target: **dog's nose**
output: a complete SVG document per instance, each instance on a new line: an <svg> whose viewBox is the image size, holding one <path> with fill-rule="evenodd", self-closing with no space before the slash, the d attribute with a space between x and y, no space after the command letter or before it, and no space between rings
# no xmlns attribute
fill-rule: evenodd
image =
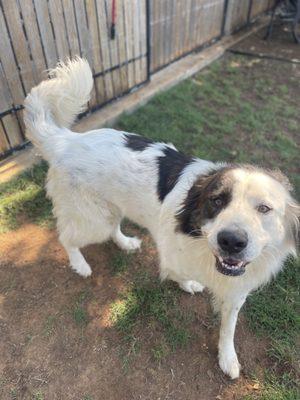
<svg viewBox="0 0 300 400"><path fill-rule="evenodd" d="M217 238L218 243L222 250L225 251L230 254L239 253L246 247L248 242L248 238L247 233L243 230L223 230L218 233Z"/></svg>

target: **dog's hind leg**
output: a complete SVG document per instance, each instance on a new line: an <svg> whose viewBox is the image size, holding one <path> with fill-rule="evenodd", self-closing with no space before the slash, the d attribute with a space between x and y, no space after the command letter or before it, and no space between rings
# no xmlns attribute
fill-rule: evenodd
<svg viewBox="0 0 300 400"><path fill-rule="evenodd" d="M91 268L80 251L80 248L93 243L102 243L109 239L112 232L116 228L118 221L104 219L97 219L97 226L93 226L93 224L88 222L82 222L78 224L74 223L73 219L72 223L62 224L60 220L58 220L58 225L60 233L59 240L67 252L72 269L80 275L84 277L90 276L92 272Z"/></svg>
<svg viewBox="0 0 300 400"><path fill-rule="evenodd" d="M68 246L64 245L64 247L67 253L69 258L70 264L73 270L83 277L87 277L91 275L92 272L91 268L84 258L78 247Z"/></svg>
<svg viewBox="0 0 300 400"><path fill-rule="evenodd" d="M113 241L122 249L128 251L134 251L140 249L141 244L141 240L139 238L135 237L128 237L123 234L121 230L120 224L119 224L113 233L112 236Z"/></svg>

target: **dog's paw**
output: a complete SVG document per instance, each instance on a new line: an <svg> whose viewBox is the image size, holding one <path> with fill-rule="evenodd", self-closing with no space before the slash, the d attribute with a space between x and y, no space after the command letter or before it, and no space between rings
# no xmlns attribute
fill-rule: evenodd
<svg viewBox="0 0 300 400"><path fill-rule="evenodd" d="M238 359L236 355L230 357L219 356L219 365L223 372L227 375L232 379L237 379L239 376L241 367L238 361Z"/></svg>
<svg viewBox="0 0 300 400"><path fill-rule="evenodd" d="M196 281L191 280L187 280L180 283L180 285L179 285L181 289L193 295L198 292L202 292L204 290L204 286L198 282Z"/></svg>
<svg viewBox="0 0 300 400"><path fill-rule="evenodd" d="M120 247L128 252L132 252L140 249L142 240L136 237L127 237L122 240L122 243L119 243Z"/></svg>
<svg viewBox="0 0 300 400"><path fill-rule="evenodd" d="M88 263L84 260L83 261L75 265L71 265L72 269L81 276L85 278L91 275L92 273L92 271Z"/></svg>

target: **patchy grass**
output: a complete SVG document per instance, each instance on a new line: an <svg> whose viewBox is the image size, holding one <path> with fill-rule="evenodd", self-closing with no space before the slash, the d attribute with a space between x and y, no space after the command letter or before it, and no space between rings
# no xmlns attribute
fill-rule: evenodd
<svg viewBox="0 0 300 400"><path fill-rule="evenodd" d="M41 391L38 391L34 393L32 399L33 400L44 400L44 396Z"/></svg>
<svg viewBox="0 0 300 400"><path fill-rule="evenodd" d="M31 222L49 226L53 224L52 205L50 200L46 198L45 187L45 182L47 170L47 164L43 161L41 164L37 165L21 174L7 183L0 184L0 232L4 232L19 227L23 217L24 217Z"/></svg>
<svg viewBox="0 0 300 400"><path fill-rule="evenodd" d="M299 334L300 324L299 307L300 277L300 260L289 260L285 268L273 282L266 287L249 297L245 309L245 313L251 328L258 335L268 336L271 341L271 347L267 350L270 357L271 363L262 383L263 389L262 394L258 397L252 397L267 400L272 399L284 400L289 399L291 400L296 399L299 394L296 389L299 384Z"/></svg>
<svg viewBox="0 0 300 400"><path fill-rule="evenodd" d="M113 324L123 335L128 346L133 348L136 353L138 337L135 333L142 327L158 333L159 337L158 343L154 344L152 350L153 355L156 360L160 360L172 351L187 344L190 338L190 334L187 328L187 324L189 320L189 316L178 307L178 299L179 289L171 283L167 283L161 284L158 279L149 278L146 274L138 277L129 289L115 302L111 305L111 319Z"/></svg>
<svg viewBox="0 0 300 400"><path fill-rule="evenodd" d="M257 381L261 389L257 391L257 394L253 393L249 395L243 397L243 400L299 400L299 391L293 379L291 380L289 374L284 374L280 377L274 374L266 373L264 383Z"/></svg>
<svg viewBox="0 0 300 400"><path fill-rule="evenodd" d="M75 303L73 307L72 312L73 319L76 325L83 328L87 325L89 319L87 311L85 306L86 302L86 301L89 297L89 292L87 291L82 291L77 297L75 301Z"/></svg>
<svg viewBox="0 0 300 400"><path fill-rule="evenodd" d="M56 324L57 322L57 317L53 315L49 315L51 316L48 316L45 322L44 329L44 335L47 337L49 337L54 333Z"/></svg>
<svg viewBox="0 0 300 400"><path fill-rule="evenodd" d="M122 273L126 271L129 265L132 261L132 254L117 250L113 255L110 264L112 272L112 275L122 275Z"/></svg>

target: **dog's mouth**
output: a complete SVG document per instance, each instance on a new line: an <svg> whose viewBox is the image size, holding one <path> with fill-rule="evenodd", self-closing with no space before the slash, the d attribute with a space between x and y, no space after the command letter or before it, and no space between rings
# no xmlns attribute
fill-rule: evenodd
<svg viewBox="0 0 300 400"><path fill-rule="evenodd" d="M216 258L216 269L221 273L225 275L232 276L239 276L245 273L245 268L248 263L248 262L240 260L237 260L229 257L227 258L223 258L220 256L215 256Z"/></svg>

